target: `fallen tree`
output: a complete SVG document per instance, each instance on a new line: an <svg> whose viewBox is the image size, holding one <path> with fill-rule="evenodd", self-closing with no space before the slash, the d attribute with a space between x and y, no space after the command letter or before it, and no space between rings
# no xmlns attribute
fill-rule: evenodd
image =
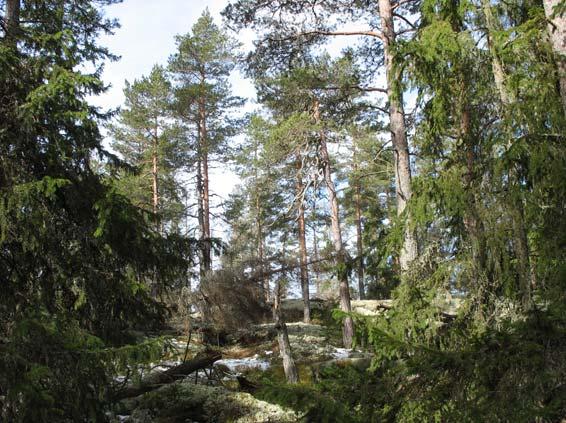
<svg viewBox="0 0 566 423"><path fill-rule="evenodd" d="M114 401L118 401L129 398L133 398L156 389L165 384L168 384L183 378L196 371L207 368L211 366L222 357L220 352L210 350L199 354L192 359L184 362L163 372L159 372L153 373L142 379L141 384L128 386L115 392L113 396Z"/></svg>

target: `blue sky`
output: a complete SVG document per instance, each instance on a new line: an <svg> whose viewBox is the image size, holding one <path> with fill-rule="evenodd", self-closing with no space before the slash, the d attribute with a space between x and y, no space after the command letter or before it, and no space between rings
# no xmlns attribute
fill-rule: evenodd
<svg viewBox="0 0 566 423"><path fill-rule="evenodd" d="M104 36L100 39L101 44L109 48L111 52L121 57L120 61L107 63L102 79L112 87L104 94L91 99L92 103L107 109L114 109L121 106L124 100L123 91L125 80L131 81L149 73L155 64L166 65L168 57L176 51L175 35L188 33L194 24L207 7L218 25L222 23L220 13L228 3L228 0L124 0L122 3L106 7L105 12L108 17L117 18L122 26L116 30L114 35ZM211 168L211 191L218 197L214 197L217 205L223 202L239 181L237 177L224 164L219 168ZM255 93L252 83L236 72L231 78L234 95L249 98L247 110L251 111L254 107L253 100ZM352 39L336 39L326 47L334 54L353 41ZM252 46L253 34L249 31L237 34L237 39L249 50ZM225 229L220 221L216 221L212 231L214 236L222 235Z"/></svg>
<svg viewBox="0 0 566 423"><path fill-rule="evenodd" d="M154 64L166 65L168 57L176 51L175 35L188 33L196 21L207 7L217 23L221 24L220 11L228 4L227 0L124 0L122 3L106 7L105 12L108 17L117 18L122 26L113 35L100 37L101 44L109 48L112 53L122 57L119 61L106 64L103 76L104 82L111 85L110 89L102 95L91 99L92 103L107 109L114 109L122 105L124 100L123 91L125 80L131 81L149 73ZM212 181L211 190L217 195L220 202L227 197L238 181L234 174L225 168L220 171L213 168L211 176ZM256 95L251 82L244 79L236 72L231 78L234 94L252 99ZM239 34L237 38L250 49L253 34L249 33ZM248 109L254 108L252 101L248 101ZM108 140L104 143L108 148Z"/></svg>
<svg viewBox="0 0 566 423"><path fill-rule="evenodd" d="M175 34L186 34L207 7L215 19L217 24L221 23L220 11L226 6L228 0L125 0L121 3L104 8L108 17L117 18L121 24L121 28L117 29L114 35L101 37L101 44L109 48L112 53L121 56L120 61L106 64L103 80L111 85L110 91L92 101L96 104L108 108L114 108L120 106L123 101L122 90L126 79L131 81L149 73L154 64L166 64L168 58L175 50ZM251 83L237 75L232 78L235 94L246 97L254 97L254 92ZM249 46L251 42L251 34L238 35L238 39Z"/></svg>

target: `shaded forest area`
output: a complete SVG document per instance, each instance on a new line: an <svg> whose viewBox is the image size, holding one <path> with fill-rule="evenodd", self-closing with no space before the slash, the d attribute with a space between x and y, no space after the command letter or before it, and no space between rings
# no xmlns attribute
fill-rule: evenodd
<svg viewBox="0 0 566 423"><path fill-rule="evenodd" d="M176 51L147 75L126 83L123 106L117 111L102 110L88 101L108 89L101 78L105 62L119 59L97 42L101 34L111 34L119 23L106 17L105 7L120 0L0 0L0 420L8 422L152 421L465 422L560 422L566 419L566 6L565 0L234 0L227 2L220 25L206 9L188 32L176 37ZM258 354L271 355L270 370L234 373L223 357L257 360ZM250 108L231 88L236 72L254 82L257 106ZM227 177L239 181L227 200L214 193ZM249 52L238 40L244 32L256 34ZM315 359L312 347L317 345L331 360ZM201 379L216 380L214 387L198 386Z"/></svg>

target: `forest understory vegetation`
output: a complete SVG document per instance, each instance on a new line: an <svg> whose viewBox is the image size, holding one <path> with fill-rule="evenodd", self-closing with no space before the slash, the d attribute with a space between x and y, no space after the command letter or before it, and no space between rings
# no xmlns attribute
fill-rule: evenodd
<svg viewBox="0 0 566 423"><path fill-rule="evenodd" d="M123 107L112 112L92 105L91 100L109 90L103 80L104 64L119 59L98 42L120 26L107 10L121 0L0 0L0 422L272 422L565 422L566 413L566 0L227 0L220 21L206 9L189 29L175 38L175 51L146 75L125 83ZM234 75L253 82L255 103L233 93ZM217 196L224 177L238 181L227 199ZM252 46L239 43L244 32L255 34Z"/></svg>

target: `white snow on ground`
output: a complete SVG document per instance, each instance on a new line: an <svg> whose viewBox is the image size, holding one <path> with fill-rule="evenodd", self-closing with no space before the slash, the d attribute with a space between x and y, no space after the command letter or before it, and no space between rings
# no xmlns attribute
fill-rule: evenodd
<svg viewBox="0 0 566 423"><path fill-rule="evenodd" d="M352 349L340 348L334 348L335 351L331 354L334 359L345 359L349 358L353 350Z"/></svg>
<svg viewBox="0 0 566 423"><path fill-rule="evenodd" d="M269 360L261 359L258 355L254 355L256 356L246 358L236 359L224 359L216 361L214 365L223 365L227 367L230 371L236 372L240 372L245 370L254 369L267 370L270 366Z"/></svg>

